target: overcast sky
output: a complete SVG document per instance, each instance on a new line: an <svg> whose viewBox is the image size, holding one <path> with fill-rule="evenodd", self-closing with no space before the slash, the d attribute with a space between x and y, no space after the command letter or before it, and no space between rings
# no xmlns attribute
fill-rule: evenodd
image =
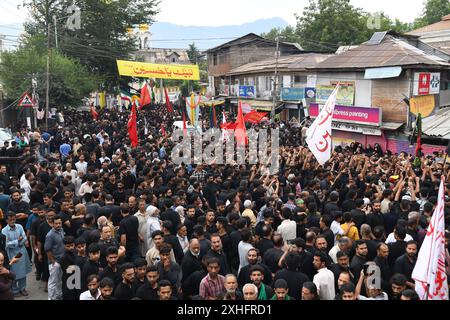
<svg viewBox="0 0 450 320"><path fill-rule="evenodd" d="M156 17L158 21L167 22L184 25L205 26L215 26L239 24L253 21L264 18L280 17L291 24L295 24L294 13L300 13L308 2L308 0L229 0L225 1L209 0L162 0L160 7L161 13ZM405 22L411 22L421 13L424 0L351 0L352 4L370 12L383 11L392 18L397 18ZM27 13L23 11L17 10L17 4L21 4L24 0L0 0L0 25L24 21L27 17Z"/></svg>

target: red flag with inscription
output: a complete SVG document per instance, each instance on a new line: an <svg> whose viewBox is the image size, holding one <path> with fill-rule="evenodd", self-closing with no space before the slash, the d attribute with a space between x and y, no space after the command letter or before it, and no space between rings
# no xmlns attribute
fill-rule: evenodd
<svg viewBox="0 0 450 320"><path fill-rule="evenodd" d="M148 88L148 85L146 81L144 84L144 85L141 90L140 101L140 110L146 106L146 105L150 105L152 101Z"/></svg>
<svg viewBox="0 0 450 320"><path fill-rule="evenodd" d="M173 109L171 104L170 99L169 97L167 88L164 88L165 94L166 103L167 109L169 113L173 113Z"/></svg>
<svg viewBox="0 0 450 320"><path fill-rule="evenodd" d="M256 124L260 123L263 118L267 116L268 113L266 112L258 112L255 110L254 110L249 113L247 113L244 117L245 122L249 122L255 124Z"/></svg>
<svg viewBox="0 0 450 320"><path fill-rule="evenodd" d="M445 215L444 211L445 203L445 179L442 175L439 191L437 205L427 230L427 233L419 252L412 275L412 277L415 281L415 289L421 300L449 300L448 291L448 287L446 270L445 235Z"/></svg>
<svg viewBox="0 0 450 320"><path fill-rule="evenodd" d="M244 146L248 144L248 138L246 130L245 122L242 109L242 103L240 100L239 102L238 117L237 117L235 133L236 144L242 146Z"/></svg>
<svg viewBox="0 0 450 320"><path fill-rule="evenodd" d="M137 118L136 103L134 102L132 106L132 111L128 122L128 126L129 139L130 137L132 147L135 148L137 147L139 142L138 138L137 125Z"/></svg>
<svg viewBox="0 0 450 320"><path fill-rule="evenodd" d="M96 121L98 120L98 113L93 105L93 103L90 108L93 119Z"/></svg>

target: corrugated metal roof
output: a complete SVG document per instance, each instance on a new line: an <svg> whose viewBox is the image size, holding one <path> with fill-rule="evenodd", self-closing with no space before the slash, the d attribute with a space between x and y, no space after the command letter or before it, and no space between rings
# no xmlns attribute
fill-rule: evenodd
<svg viewBox="0 0 450 320"><path fill-rule="evenodd" d="M365 43L355 48L329 58L317 65L317 69L362 69L376 67L380 67L416 65L428 65L440 67L450 67L450 65L440 58L432 55L427 54L423 51L409 44L388 34L379 45L368 45Z"/></svg>
<svg viewBox="0 0 450 320"><path fill-rule="evenodd" d="M445 15L447 16L442 17L441 21L412 31L407 33L407 34L414 35L423 35L427 33L441 31L450 30L450 15Z"/></svg>
<svg viewBox="0 0 450 320"><path fill-rule="evenodd" d="M292 55L278 58L278 71L288 70L292 71L295 70L299 71L314 67L319 63L323 61L333 55L310 53L306 53L308 54ZM226 74L229 75L235 75L253 73L272 72L276 67L277 62L275 58L270 58L272 59L267 59L250 63L233 69Z"/></svg>
<svg viewBox="0 0 450 320"><path fill-rule="evenodd" d="M445 139L450 139L450 108L446 108L439 110L436 114L426 118L422 120L422 130L424 134L428 136L439 137Z"/></svg>

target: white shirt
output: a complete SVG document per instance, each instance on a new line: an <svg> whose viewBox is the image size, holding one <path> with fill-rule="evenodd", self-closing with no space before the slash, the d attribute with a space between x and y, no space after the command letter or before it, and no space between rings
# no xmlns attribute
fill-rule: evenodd
<svg viewBox="0 0 450 320"><path fill-rule="evenodd" d="M344 230L342 228L340 223L334 220L331 225L330 228L333 233L335 236L335 244L336 242L336 236L338 235L343 236L344 234Z"/></svg>
<svg viewBox="0 0 450 320"><path fill-rule="evenodd" d="M153 240L151 237L152 233L155 231L161 230L161 226L160 221L158 217L149 216L147 220L147 239L148 248L149 250L153 248L154 246Z"/></svg>
<svg viewBox="0 0 450 320"><path fill-rule="evenodd" d="M83 197L86 193L92 193L93 191L92 185L91 187L88 183L89 182L84 182L86 183L82 183L80 188L79 191L79 196Z"/></svg>
<svg viewBox="0 0 450 320"><path fill-rule="evenodd" d="M24 190L24 193L22 193L22 200L28 203L30 203L30 198L29 198L31 190L31 186L28 180L24 179L26 180L24 182L20 184L20 188Z"/></svg>
<svg viewBox="0 0 450 320"><path fill-rule="evenodd" d="M390 233L385 242L386 244L395 243L398 241L395 239L394 232L393 232L391 233ZM406 234L406 236L404 240L406 242L413 240L415 240L408 234Z"/></svg>
<svg viewBox="0 0 450 320"><path fill-rule="evenodd" d="M246 242L240 241L238 245L238 249L240 265L239 267L238 274L241 269L249 264L247 255L249 250L253 248L254 248L251 244Z"/></svg>
<svg viewBox="0 0 450 320"><path fill-rule="evenodd" d="M107 156L99 158L100 163L103 164L103 162L107 160L111 163L111 159L108 157Z"/></svg>
<svg viewBox="0 0 450 320"><path fill-rule="evenodd" d="M284 241L286 241L293 240L297 238L297 225L295 221L289 220L283 220L281 224L278 226L277 230L281 235Z"/></svg>
<svg viewBox="0 0 450 320"><path fill-rule="evenodd" d="M90 291L88 290L80 294L80 300L87 301L91 301L96 300L100 297L101 293L99 288L98 290L95 297L91 295Z"/></svg>
<svg viewBox="0 0 450 320"><path fill-rule="evenodd" d="M335 289L334 276L333 272L327 269L327 268L323 268L317 271L319 272L314 276L313 281L317 288L319 297L320 297L320 300L334 300L336 294L335 293Z"/></svg>
<svg viewBox="0 0 450 320"><path fill-rule="evenodd" d="M79 161L75 163L75 167L76 167L78 171L82 171L85 175L87 172L87 162L85 161L81 163L80 161Z"/></svg>
<svg viewBox="0 0 450 320"><path fill-rule="evenodd" d="M337 261L337 253L341 251L337 243L329 252L328 254L332 259L332 260L336 265Z"/></svg>
<svg viewBox="0 0 450 320"><path fill-rule="evenodd" d="M189 249L189 241L187 237L185 236L184 238L180 237L177 233L177 238L183 250L183 253L186 253Z"/></svg>
<svg viewBox="0 0 450 320"><path fill-rule="evenodd" d="M78 172L76 170L72 169L73 170L67 171L67 170L63 172L63 177L70 176L72 177L72 180L70 181L74 182L78 175Z"/></svg>

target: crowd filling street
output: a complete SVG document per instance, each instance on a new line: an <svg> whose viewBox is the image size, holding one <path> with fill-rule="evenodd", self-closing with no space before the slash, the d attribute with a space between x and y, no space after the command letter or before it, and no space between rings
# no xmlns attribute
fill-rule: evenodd
<svg viewBox="0 0 450 320"><path fill-rule="evenodd" d="M173 123L180 115L168 113L164 105L154 105L138 112L139 147L131 148L127 130L129 111L100 110L96 122L88 112L66 111L62 122L45 130L22 129L17 132L15 139L0 150L0 157L16 157L16 171L11 164L0 166L0 299L6 300L30 295L26 280L31 276L44 283L49 300L394 300L418 300L412 273L431 218L438 202L438 189L443 174L449 182L450 175L445 154L437 152L417 157L403 153L393 154L377 145L372 146L353 143L348 146L336 146L329 161L321 167L304 143L305 129L287 122L259 123L254 128L280 128L279 173L268 176L265 165L174 164L171 158ZM445 189L445 226L448 231L450 219L450 182ZM449 232L445 231L446 273L450 275ZM208 129L208 116L204 114L203 129ZM371 271L379 268L379 274Z"/></svg>

